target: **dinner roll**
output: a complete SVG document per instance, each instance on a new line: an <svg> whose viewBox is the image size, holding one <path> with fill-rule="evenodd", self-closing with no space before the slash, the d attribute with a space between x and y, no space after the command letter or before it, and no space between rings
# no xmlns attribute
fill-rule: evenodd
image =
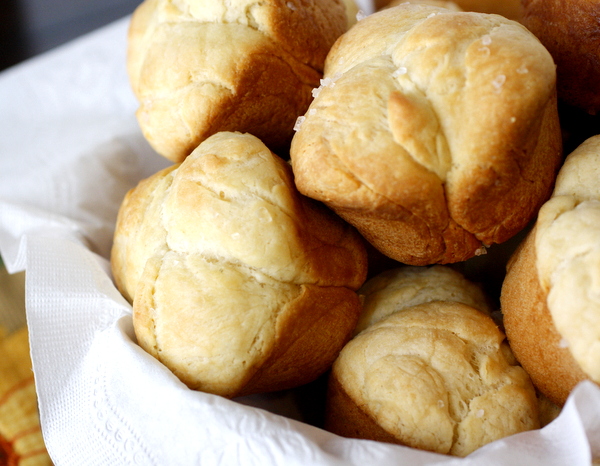
<svg viewBox="0 0 600 466"><path fill-rule="evenodd" d="M133 324L139 344L171 370L190 388L229 397L289 388L311 381L327 370L354 329L361 307L356 291L365 280L367 258L362 238L349 226L320 205L299 195L294 186L290 165L271 152L255 137L247 134L222 132L208 138L184 161L154 175L129 192L123 202L117 221L111 260L115 282L124 295L133 303Z"/></svg>
<svg viewBox="0 0 600 466"><path fill-rule="evenodd" d="M600 241L600 188L598 181L600 174L600 135L587 140L568 156L559 173L553 195L541 208L534 228L509 262L501 296L501 302L507 336L517 358L529 373L538 389L554 402L562 405L576 384L585 379L600 383Z"/></svg>
<svg viewBox="0 0 600 466"><path fill-rule="evenodd" d="M465 456L485 444L512 434L539 427L538 403L534 388L527 374L516 362L502 333L489 315L457 300L428 300L423 293L423 304L417 302L398 311L392 312L366 328L346 345L333 365L330 377L327 397L326 428L339 435L388 442L455 456ZM367 309L371 299L379 300L378 293L366 293L364 300ZM416 281L422 281L420 274L415 274ZM465 290L462 296L468 296L471 291Z"/></svg>
<svg viewBox="0 0 600 466"><path fill-rule="evenodd" d="M596 114L600 108L600 37L598 33L598 27L600 20L600 0L523 0L523 23L535 34L551 53L557 65L557 85L559 99L569 104L582 109L592 114Z"/></svg>
<svg viewBox="0 0 600 466"><path fill-rule="evenodd" d="M287 150L292 137L295 118L305 111L311 99L311 90L319 84L326 55L337 37L347 29L346 7L341 0L268 0L260 2L245 0L220 1L178 0L145 0L132 15L128 41L128 71L133 90L139 102L137 117L144 135L157 152L174 162L180 162L204 139L219 131L240 131L254 134L273 150Z"/></svg>
<svg viewBox="0 0 600 466"><path fill-rule="evenodd" d="M493 312L488 298L480 287L467 279L459 272L449 267L438 265L429 267L423 267L409 266L394 268L382 272L368 281L361 289L360 294L368 297L364 302L362 311L355 331L355 335L390 314L415 305L433 301L448 301L466 304L488 314Z"/></svg>
<svg viewBox="0 0 600 466"><path fill-rule="evenodd" d="M483 251L483 246L506 241L528 224L549 194L562 156L561 135L556 105L555 68L550 54L524 26L498 15L462 12L411 3L380 11L357 23L335 43L327 59L324 80L306 114L298 120L290 152L297 185L302 193L323 202L356 227L370 243L386 255L407 265L461 262Z"/></svg>

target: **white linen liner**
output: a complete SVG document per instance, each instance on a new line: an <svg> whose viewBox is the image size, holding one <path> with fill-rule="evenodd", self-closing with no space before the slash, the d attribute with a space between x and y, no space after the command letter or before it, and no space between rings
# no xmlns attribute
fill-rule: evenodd
<svg viewBox="0 0 600 466"><path fill-rule="evenodd" d="M167 164L143 140L134 117L136 104L128 85L124 66L127 17L55 50L0 73L0 253L10 273L26 270L26 309L42 427L48 450L56 465L195 465L400 465L590 465L593 456L600 457L600 390L594 383L583 383L572 393L559 418L541 430L523 433L487 445L465 458L454 458L378 442L344 439L300 421L302 415L285 394L249 397L239 402L189 390L165 368L136 345L131 322L131 308L112 284L107 260L117 209L126 190Z"/></svg>

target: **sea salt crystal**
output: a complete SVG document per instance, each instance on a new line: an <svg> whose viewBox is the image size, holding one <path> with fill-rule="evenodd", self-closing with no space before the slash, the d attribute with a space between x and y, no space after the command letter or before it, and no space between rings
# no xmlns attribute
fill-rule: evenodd
<svg viewBox="0 0 600 466"><path fill-rule="evenodd" d="M438 400L437 403L440 408L443 408L445 405L444 401L442 400Z"/></svg>
<svg viewBox="0 0 600 466"><path fill-rule="evenodd" d="M506 81L506 76L504 75L499 75L493 80L492 84L497 91L500 91L502 87Z"/></svg>
<svg viewBox="0 0 600 466"><path fill-rule="evenodd" d="M432 13L427 16L427 18L431 18L437 15L437 13L435 12Z"/></svg>
<svg viewBox="0 0 600 466"><path fill-rule="evenodd" d="M331 87L335 84L333 80L329 77L327 77L325 78L320 80L321 86L327 87Z"/></svg>
<svg viewBox="0 0 600 466"><path fill-rule="evenodd" d="M335 81L341 77L343 73L336 73L333 78L327 77L325 78L320 80L320 86L317 88L312 89L311 93L312 93L313 98L316 98L324 87L334 87L335 85Z"/></svg>
<svg viewBox="0 0 600 466"><path fill-rule="evenodd" d="M476 250L475 251L475 256L479 256L487 254L487 250L485 246L482 246Z"/></svg>
<svg viewBox="0 0 600 466"><path fill-rule="evenodd" d="M518 74L527 74L529 71L527 67L523 66L522 66L516 70Z"/></svg>
<svg viewBox="0 0 600 466"><path fill-rule="evenodd" d="M310 109L309 109L307 113L308 115L312 115L316 114L316 109L312 108Z"/></svg>
<svg viewBox="0 0 600 466"><path fill-rule="evenodd" d="M357 22L358 21L360 21L368 16L364 11L360 10L359 10L356 15Z"/></svg>
<svg viewBox="0 0 600 466"><path fill-rule="evenodd" d="M299 116L296 121L293 129L297 132L298 131L299 131L301 127L303 122L304 122L305 118L304 116Z"/></svg>
<svg viewBox="0 0 600 466"><path fill-rule="evenodd" d="M482 37L482 44L485 45L489 45L492 43L492 39L490 35L487 34Z"/></svg>
<svg viewBox="0 0 600 466"><path fill-rule="evenodd" d="M483 53L487 56L488 56L492 53L491 52L489 48L490 47L481 47L477 50Z"/></svg>
<svg viewBox="0 0 600 466"><path fill-rule="evenodd" d="M479 409L475 414L476 417L479 418L483 417L485 413L483 409Z"/></svg>
<svg viewBox="0 0 600 466"><path fill-rule="evenodd" d="M403 75L407 73L407 68L405 67L399 67L397 70L396 69L392 75L393 77L397 77L401 75Z"/></svg>
<svg viewBox="0 0 600 466"><path fill-rule="evenodd" d="M296 6L291 2L287 2L286 5L290 10L294 11L296 10Z"/></svg>
<svg viewBox="0 0 600 466"><path fill-rule="evenodd" d="M231 233L231 238L236 240L240 237L240 233L236 232L232 234Z"/></svg>

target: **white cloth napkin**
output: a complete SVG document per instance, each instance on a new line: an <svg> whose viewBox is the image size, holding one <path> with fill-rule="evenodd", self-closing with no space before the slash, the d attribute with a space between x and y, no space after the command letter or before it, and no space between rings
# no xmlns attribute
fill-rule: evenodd
<svg viewBox="0 0 600 466"><path fill-rule="evenodd" d="M0 73L0 251L9 271L26 270L26 306L42 427L48 451L57 465L327 465L533 465L590 465L593 456L600 456L600 389L587 382L576 388L558 419L541 430L524 433L487 445L463 460L376 442L344 439L303 422L303 413L294 403L293 391L232 401L187 389L165 368L136 345L131 322L131 308L114 287L107 262L117 210L125 192L143 178L168 164L151 150L142 138L134 118L136 103L129 89L124 66L128 17L52 52Z"/></svg>

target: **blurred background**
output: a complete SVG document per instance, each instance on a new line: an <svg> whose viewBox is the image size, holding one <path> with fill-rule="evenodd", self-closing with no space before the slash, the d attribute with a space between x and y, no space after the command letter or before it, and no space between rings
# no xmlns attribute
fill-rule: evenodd
<svg viewBox="0 0 600 466"><path fill-rule="evenodd" d="M77 37L114 21L131 13L142 0L0 0L0 70L10 67L26 59L54 48Z"/></svg>

